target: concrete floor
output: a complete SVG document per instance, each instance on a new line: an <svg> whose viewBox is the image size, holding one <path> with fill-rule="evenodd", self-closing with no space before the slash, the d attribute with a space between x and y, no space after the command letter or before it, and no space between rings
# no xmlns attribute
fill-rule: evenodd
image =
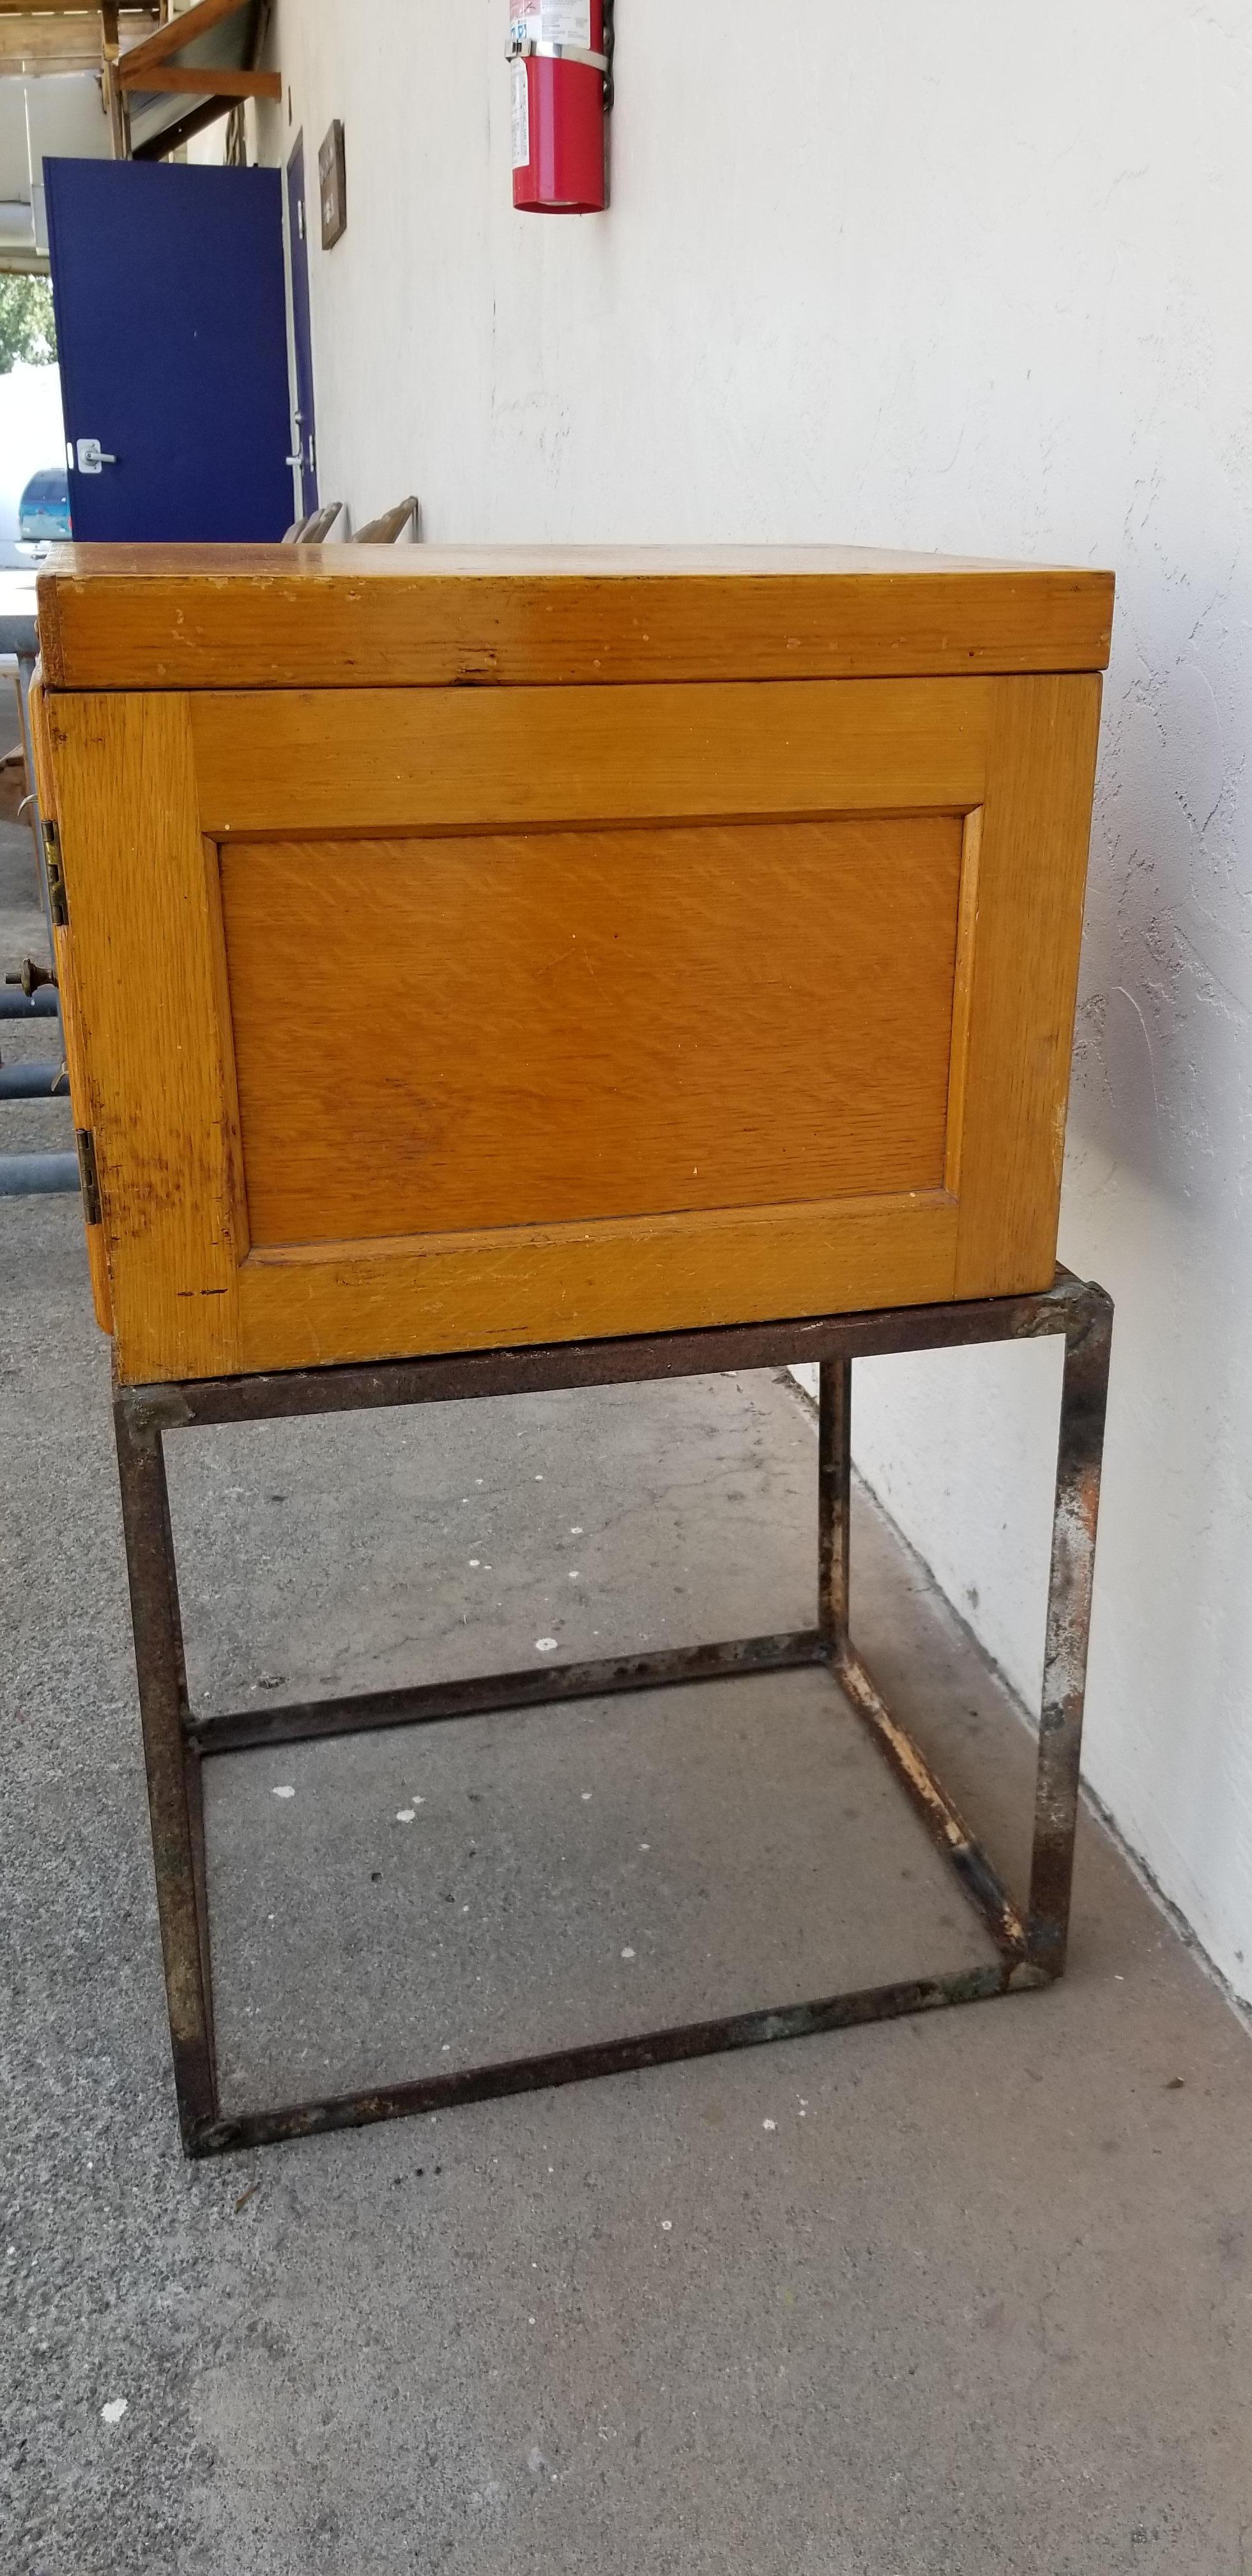
<svg viewBox="0 0 1252 2576"><path fill-rule="evenodd" d="M765 2576L1248 2576L1252 2566L1252 2054L1246 2034L1093 1822L1084 1823L1071 1976L1058 1991L191 2168L181 2162L172 2110L107 1401L107 1354L92 1325L74 1203L0 1203L0 1406L6 1477L0 1827L5 1937L0 2554L5 2576L299 2576L322 2569L374 2576L698 2576L739 2566ZM981 1956L980 1931L829 1684L805 1674L221 1762L209 1802L218 2010L230 2099L259 2100L700 2010L774 2001ZM205 1705L531 1660L542 1636L572 1654L801 1623L811 1611L815 1439L800 1398L770 1376L674 1388L184 1437L170 1446L194 1684ZM865 1499L856 1526L859 1641L1004 1866L1021 1870L1031 1746L997 1682ZM64 1109L6 1111L5 1141L63 1142ZM4 963L30 889L11 835ZM4 1052L47 1051L33 1030Z"/></svg>

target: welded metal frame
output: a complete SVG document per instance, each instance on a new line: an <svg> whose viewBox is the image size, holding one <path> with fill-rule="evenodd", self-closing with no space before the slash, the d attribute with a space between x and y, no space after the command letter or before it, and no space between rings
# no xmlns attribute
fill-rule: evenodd
<svg viewBox="0 0 1252 2576"><path fill-rule="evenodd" d="M114 1410L167 1999L182 2142L190 2157L242 2149L1048 1985L1064 1972L1078 1803L1080 1751L1112 1319L1106 1292L1061 1272L1053 1289L1033 1295L634 1338L115 1390ZM258 2112L221 2113L215 2052L202 1790L204 1760L276 1744L802 1667L823 1667L884 1754L996 1945L996 1961L975 1968L676 2027ZM214 1716L197 1716L189 1702L163 1441L186 1428L772 1368L806 1362L819 1365L818 1621L811 1631ZM892 1717L850 1636L851 1371L856 1358L1046 1338L1065 1338L1045 1668L1028 1904L1019 1910L907 1731Z"/></svg>

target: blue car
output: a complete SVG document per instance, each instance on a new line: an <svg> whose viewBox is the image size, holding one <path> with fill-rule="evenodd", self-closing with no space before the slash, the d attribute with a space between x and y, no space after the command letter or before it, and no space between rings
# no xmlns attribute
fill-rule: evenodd
<svg viewBox="0 0 1252 2576"><path fill-rule="evenodd" d="M67 470L63 466L40 470L26 483L19 505L19 541L23 543L43 543L69 541L71 528Z"/></svg>

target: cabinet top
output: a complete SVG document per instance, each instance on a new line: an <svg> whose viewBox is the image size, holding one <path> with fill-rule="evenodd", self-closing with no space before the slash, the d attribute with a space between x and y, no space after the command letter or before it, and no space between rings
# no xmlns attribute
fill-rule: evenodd
<svg viewBox="0 0 1252 2576"><path fill-rule="evenodd" d="M482 685L563 685L1093 671L1109 662L1114 585L1112 573L845 548L393 548L345 544L313 547L69 545L52 549L38 580L40 642L46 687L65 691Z"/></svg>

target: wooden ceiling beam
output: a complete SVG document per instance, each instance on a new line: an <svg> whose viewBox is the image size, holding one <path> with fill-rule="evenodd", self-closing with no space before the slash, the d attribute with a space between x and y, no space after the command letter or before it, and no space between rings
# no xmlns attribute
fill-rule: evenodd
<svg viewBox="0 0 1252 2576"><path fill-rule="evenodd" d="M123 54L116 66L117 77L124 90L160 94L181 94L237 100L250 97L282 98L282 78L277 72L253 71L211 66L161 65L133 68L128 57Z"/></svg>
<svg viewBox="0 0 1252 2576"><path fill-rule="evenodd" d="M43 74L99 69L103 56L101 17L98 10L54 14L10 9L0 0L0 72ZM122 9L119 25L122 48L144 38L156 19L156 8Z"/></svg>
<svg viewBox="0 0 1252 2576"><path fill-rule="evenodd" d="M104 48L101 10L56 14L31 9L11 10L0 0L0 57L8 68L21 62L33 71L99 68ZM144 40L158 18L155 4L122 7L118 21L122 47Z"/></svg>
<svg viewBox="0 0 1252 2576"><path fill-rule="evenodd" d="M99 40L103 6L85 7L77 0L73 7L38 6L38 0L0 0L0 32L6 42L10 41L15 26L32 32L32 37L72 45L89 35ZM120 17L122 29L146 36L157 29L160 16L159 0L120 0L113 14Z"/></svg>
<svg viewBox="0 0 1252 2576"><path fill-rule="evenodd" d="M133 62L137 73L164 63L246 5L246 0L197 0L197 4L169 21L129 52L128 65Z"/></svg>

